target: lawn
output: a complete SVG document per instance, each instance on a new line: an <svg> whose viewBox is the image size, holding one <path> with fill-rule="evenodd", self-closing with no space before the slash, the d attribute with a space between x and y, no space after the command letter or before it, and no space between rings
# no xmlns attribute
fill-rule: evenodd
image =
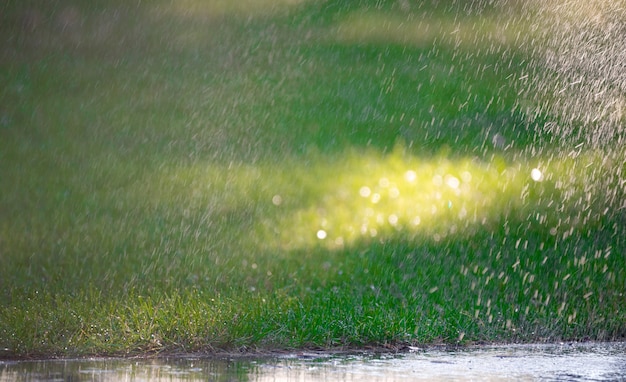
<svg viewBox="0 0 626 382"><path fill-rule="evenodd" d="M626 84L622 73L626 16L624 2L586 1L555 2L394 0L364 1L331 0L7 1L0 10L0 358L270 350L311 348L402 347L407 345L578 340L617 340L626 338Z"/></svg>

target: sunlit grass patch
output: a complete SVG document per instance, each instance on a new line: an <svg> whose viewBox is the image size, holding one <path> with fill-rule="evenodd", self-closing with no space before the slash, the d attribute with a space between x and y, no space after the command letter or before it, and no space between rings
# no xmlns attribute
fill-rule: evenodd
<svg viewBox="0 0 626 382"><path fill-rule="evenodd" d="M399 144L392 152L384 154L372 149L348 149L342 154L323 154L313 151L296 158L280 162L236 163L222 164L200 161L171 166L162 166L128 186L121 197L140 211L156 211L175 220L180 216L194 221L195 228L207 240L214 240L211 232L231 232L245 226L246 234L239 234L240 245L271 251L288 251L319 247L331 249L349 248L356 243L429 238L437 242L449 237L467 241L480 231L499 230L504 225L520 234L524 232L558 241L595 229L604 221L619 218L625 191L619 185L624 167L617 164L624 160L624 153L585 152L580 148L563 157L550 154L514 160L496 153L487 158L449 155L416 156ZM602 170L607 164L613 171Z"/></svg>
<svg viewBox="0 0 626 382"><path fill-rule="evenodd" d="M603 176L594 170L604 159L598 154L583 154L575 160L564 158L550 160L538 158L531 160L511 162L496 156L487 161L477 158L415 157L406 154L401 147L384 156L371 151L365 153L353 151L330 163L322 159L318 164L304 169L292 169L287 173L290 180L308 176L316 180L316 192L301 191L311 196L306 203L292 203L288 209L282 205L288 198L281 195L279 186L272 200L276 210L263 220L268 236L267 242L284 249L315 247L342 248L356 242L384 240L395 237L407 238L428 236L437 241L449 236L469 241L477 231L493 229L503 223L534 231L543 231L547 236L564 235L597 224L597 215L621 206L619 190L612 195L605 195L606 189L614 190L614 184L619 178L618 174Z"/></svg>
<svg viewBox="0 0 626 382"><path fill-rule="evenodd" d="M308 247L320 245L336 249L364 239L378 240L390 235L399 235L409 237L416 232L428 233L437 237L464 230L467 226L488 219L482 214L491 209L498 199L504 206L511 195L492 192L498 185L496 179L500 178L500 185L506 185L513 174L500 173L497 169L471 160L439 158L415 158L402 154L401 149L385 157L374 153L348 153L335 164L326 163L312 170L310 175L317 179L321 191L309 206L305 205L272 223L266 222L278 235L282 247L289 248ZM282 206L276 205L278 212Z"/></svg>

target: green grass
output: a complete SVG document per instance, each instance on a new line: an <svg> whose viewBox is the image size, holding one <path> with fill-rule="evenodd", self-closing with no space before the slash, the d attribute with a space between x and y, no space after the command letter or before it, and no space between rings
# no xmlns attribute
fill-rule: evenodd
<svg viewBox="0 0 626 382"><path fill-rule="evenodd" d="M623 339L626 335L626 217L624 213L626 154L616 141L596 147L554 139L544 127L564 116L548 114L542 102L566 102L575 92L540 98L552 77L524 42L545 37L514 4L477 7L461 0L445 6L436 2L274 1L89 2L63 0L58 2L10 1L0 7L0 299L0 358L272 349L401 346L411 344ZM525 83L528 72L540 79Z"/></svg>

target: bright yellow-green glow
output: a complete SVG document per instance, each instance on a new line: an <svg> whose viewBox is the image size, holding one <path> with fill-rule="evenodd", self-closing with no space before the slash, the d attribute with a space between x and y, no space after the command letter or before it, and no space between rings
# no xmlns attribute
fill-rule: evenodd
<svg viewBox="0 0 626 382"><path fill-rule="evenodd" d="M311 174L323 188L323 192L311 203L279 215L279 219L266 219L264 223L273 236L276 245L282 248L296 248L320 245L332 248L340 247L359 241L399 234L408 235L427 232L437 239L477 224L483 224L490 219L494 209L503 208L504 202L520 192L520 187L531 182L529 169L525 181L521 178L519 170L507 169L502 171L491 165L472 160L451 160L444 158L420 159L406 156L399 152L385 156L352 154L344 163L332 167L315 169Z"/></svg>
<svg viewBox="0 0 626 382"><path fill-rule="evenodd" d="M619 195L614 193L612 202L605 194L605 190L616 190L609 176L598 169L604 161L624 161L622 153L609 160L600 153L579 154L575 156L542 160L508 162L503 158L496 156L483 160L479 158L417 157L406 154L401 147L389 154L352 149L341 155L310 154L299 160L257 165L237 164L222 166L198 163L189 167L163 169L160 175L138 182L138 197L156 206L168 206L167 210L199 215L216 234L242 230L250 248L274 251L321 247L336 249L364 242L400 237L407 240L426 238L437 242L449 236L471 237L478 229L500 230L504 221L513 220L525 227L542 230L551 235L571 235L572 231L598 219L609 205L617 206Z"/></svg>
<svg viewBox="0 0 626 382"><path fill-rule="evenodd" d="M282 210L279 205L275 214L270 214L261 222L266 233L263 243L277 248L292 249L316 246L339 248L363 241L380 240L400 236L407 239L427 236L436 242L450 235L470 236L478 229L502 229L502 220L517 219L518 223L539 227L552 235L562 234L590 223L602 207L599 197L607 183L598 179L600 173L594 170L602 157L593 154L538 163L506 163L503 159L495 157L485 162L479 159L417 158L403 154L401 149L389 155L350 153L333 165L321 161L319 167L297 170L303 172L293 177L308 176L315 180L315 186L319 193L305 203L294 202L291 208Z"/></svg>

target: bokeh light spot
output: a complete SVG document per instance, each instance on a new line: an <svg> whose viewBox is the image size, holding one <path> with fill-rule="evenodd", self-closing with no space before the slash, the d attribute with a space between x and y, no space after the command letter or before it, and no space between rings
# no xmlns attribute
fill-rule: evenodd
<svg viewBox="0 0 626 382"><path fill-rule="evenodd" d="M397 215L393 214L388 217L388 219L389 223L393 226L396 226L398 223L399 219Z"/></svg>
<svg viewBox="0 0 626 382"><path fill-rule="evenodd" d="M538 182L543 180L543 173L537 168L533 168L531 172L531 177L534 181Z"/></svg>
<svg viewBox="0 0 626 382"><path fill-rule="evenodd" d="M405 173L404 177L407 182L413 182L417 179L417 175L415 171L411 170L409 170Z"/></svg>
<svg viewBox="0 0 626 382"><path fill-rule="evenodd" d="M281 205L283 201L282 197L280 195L276 194L277 195L274 195L272 199L272 203L277 206Z"/></svg>
<svg viewBox="0 0 626 382"><path fill-rule="evenodd" d="M450 175L446 176L446 183L450 188L454 189L458 189L459 185L460 187L460 182L458 178L457 178L453 176Z"/></svg>

